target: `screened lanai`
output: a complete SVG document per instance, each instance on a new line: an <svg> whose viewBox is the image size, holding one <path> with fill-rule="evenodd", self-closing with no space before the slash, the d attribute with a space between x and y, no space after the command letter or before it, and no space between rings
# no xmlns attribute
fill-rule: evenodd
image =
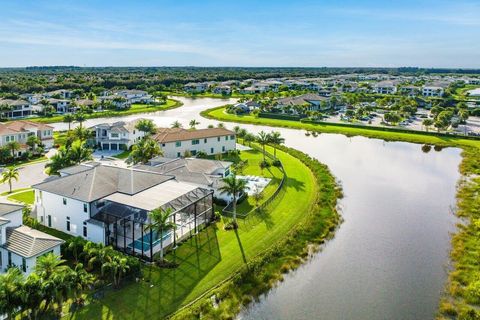
<svg viewBox="0 0 480 320"><path fill-rule="evenodd" d="M141 192L135 195L115 194L105 198L102 207L91 219L104 223L105 244L132 255L138 256L147 261L152 261L156 253L163 249L175 248L177 243L196 233L213 219L213 192L202 188L195 187L189 184L180 183L174 184L169 182ZM175 230L164 231L162 234L149 228L151 222L148 213L155 208L171 209L170 221L176 226Z"/></svg>

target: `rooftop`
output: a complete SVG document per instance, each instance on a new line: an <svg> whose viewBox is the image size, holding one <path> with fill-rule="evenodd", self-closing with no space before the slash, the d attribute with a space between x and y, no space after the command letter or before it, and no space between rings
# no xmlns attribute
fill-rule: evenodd
<svg viewBox="0 0 480 320"><path fill-rule="evenodd" d="M209 128L203 129L189 130L181 128L158 128L157 133L153 135L153 139L160 143L165 143L169 142L182 141L196 139L200 139L214 137L222 136L235 135L235 132L228 130L224 128Z"/></svg>
<svg viewBox="0 0 480 320"><path fill-rule="evenodd" d="M26 258L34 257L50 250L57 246L65 242L60 239L26 226L20 226L15 228L11 228L7 227L6 238L6 242L2 247L7 250Z"/></svg>

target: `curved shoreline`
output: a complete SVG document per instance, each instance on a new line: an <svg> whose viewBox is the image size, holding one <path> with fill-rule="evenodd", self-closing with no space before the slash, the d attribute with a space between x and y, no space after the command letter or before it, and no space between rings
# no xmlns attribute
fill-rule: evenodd
<svg viewBox="0 0 480 320"><path fill-rule="evenodd" d="M257 118L253 121L234 115L228 115L218 112L226 107L222 106L201 111L201 115L206 118L220 121L277 127L283 127L301 130L310 130L322 133L332 133L350 136L361 136L389 141L400 141L412 143L429 144L444 147L455 147L463 149L462 160L459 169L462 176L458 184L456 196L457 201L455 214L464 219L464 223L458 225L457 232L452 236L451 243L450 260L452 267L448 272L448 279L444 287L444 292L439 302L438 315L440 319L444 319L459 316L464 317L473 314L479 317L480 296L474 293L477 287L480 287L480 280L476 280L476 275L480 274L480 265L476 254L480 249L480 233L478 225L480 218L479 206L480 174L480 140L418 133L411 133L384 131L366 128L357 128L337 126L325 124L314 124L283 120L272 121L268 118Z"/></svg>

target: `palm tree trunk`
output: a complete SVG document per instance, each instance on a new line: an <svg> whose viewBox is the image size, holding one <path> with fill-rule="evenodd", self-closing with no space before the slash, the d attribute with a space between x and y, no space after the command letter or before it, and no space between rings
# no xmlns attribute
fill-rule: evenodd
<svg viewBox="0 0 480 320"><path fill-rule="evenodd" d="M9 184L9 193L12 193L12 184L11 179L8 180Z"/></svg>
<svg viewBox="0 0 480 320"><path fill-rule="evenodd" d="M233 198L233 221L235 229L237 227L236 212L236 201L237 203L236 197L236 193L234 193Z"/></svg>
<svg viewBox="0 0 480 320"><path fill-rule="evenodd" d="M160 251L160 261L164 262L163 261L163 228L161 228L160 233L161 233L160 236L160 246L161 244Z"/></svg>

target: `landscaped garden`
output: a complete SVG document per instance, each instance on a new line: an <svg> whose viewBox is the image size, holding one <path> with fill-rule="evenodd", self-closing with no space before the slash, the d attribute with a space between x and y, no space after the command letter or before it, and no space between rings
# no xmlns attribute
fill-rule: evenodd
<svg viewBox="0 0 480 320"><path fill-rule="evenodd" d="M336 226L337 216L334 208L338 194L336 190L335 181L326 168L300 153L293 155L293 150L276 151L283 164L288 176L284 187L286 191L279 196L264 210L238 220L239 229L226 231L223 227L230 221L224 218L192 237L166 256L168 260L179 265L175 268L160 268L156 266L144 267L142 278L137 281L132 281L119 290L109 290L98 299L90 299L90 304L65 318L72 319L90 319L94 318L111 319L160 318L175 312L181 307L190 303L207 292L206 296L178 314L178 318L187 318L199 312L199 308L212 314L224 313L234 314L244 301L237 296L228 296L225 288L234 284L242 289L235 294L249 296L255 296L266 290L285 272L299 264L305 255L305 246L308 240L325 237ZM243 151L238 157L242 160L248 160L248 165L243 169L245 174L260 175L262 170L258 164L264 160L260 151ZM264 175L278 180L279 175L278 168L264 169ZM249 268L256 268L259 278L243 278ZM215 294L222 307L214 309L209 297ZM311 231L311 220L305 227L304 223L309 219L320 219ZM317 205L321 199L325 206L320 209ZM252 287L252 281L264 283ZM289 245L282 245L282 241L288 241ZM267 146L268 152L273 150ZM317 164L316 170L312 163ZM310 230L312 234L305 233Z"/></svg>

